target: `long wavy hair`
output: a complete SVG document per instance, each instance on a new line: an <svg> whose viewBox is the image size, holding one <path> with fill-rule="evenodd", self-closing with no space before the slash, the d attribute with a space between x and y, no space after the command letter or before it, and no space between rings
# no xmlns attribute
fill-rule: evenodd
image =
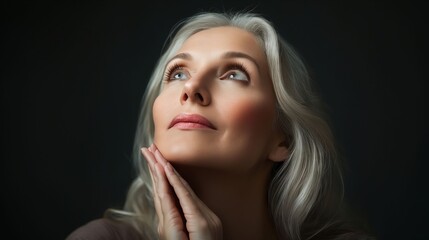
<svg viewBox="0 0 429 240"><path fill-rule="evenodd" d="M332 228L343 193L341 170L338 160L331 132L320 107L320 102L312 90L309 74L303 62L295 50L276 31L271 23L263 17L253 13L200 13L176 25L169 37L169 44L159 60L150 79L143 98L135 138L133 157L137 171L137 176L130 187L125 204L124 210L113 210L108 211L109 216L128 222L138 230L144 239L157 239L157 218L153 202L151 181L147 165L140 152L140 148L149 146L153 142L154 128L152 109L153 104L160 91L167 60L173 56L190 36L202 30L223 26L231 26L246 30L254 35L265 52L277 102L277 121L284 134L289 137L289 149L290 153L287 159L273 167L269 191L267 194L274 225L281 239L312 239L320 237L322 233Z"/></svg>

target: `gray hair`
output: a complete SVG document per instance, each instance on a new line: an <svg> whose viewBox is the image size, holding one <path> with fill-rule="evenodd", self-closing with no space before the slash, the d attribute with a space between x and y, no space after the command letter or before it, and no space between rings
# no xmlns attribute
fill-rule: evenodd
<svg viewBox="0 0 429 240"><path fill-rule="evenodd" d="M282 239L308 239L328 227L335 214L334 210L342 196L342 179L331 132L321 113L319 101L313 92L310 85L310 77L304 64L294 49L278 35L271 23L262 17L252 13L221 14L217 13L202 13L189 18L176 26L173 32L178 31L171 39L170 44L159 60L150 79L142 101L142 106L136 131L133 155L138 174L130 188L123 211L113 211L117 217L131 223L146 239L157 239L156 228L157 219L153 204L151 180L146 163L140 152L140 148L149 146L153 142L154 128L152 112L152 106L161 89L161 85L166 63L179 49L186 40L195 33L206 29L223 26L231 26L246 30L255 36L265 51L277 101L277 121L284 134L289 137L289 148L290 154L287 160L274 166L268 195L268 199L274 224L279 235Z"/></svg>

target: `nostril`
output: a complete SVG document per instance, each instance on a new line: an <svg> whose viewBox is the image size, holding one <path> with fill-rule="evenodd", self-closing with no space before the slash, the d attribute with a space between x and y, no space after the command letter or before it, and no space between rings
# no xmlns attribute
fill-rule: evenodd
<svg viewBox="0 0 429 240"><path fill-rule="evenodd" d="M203 97L200 93L196 93L195 96L200 102L203 102L204 101Z"/></svg>
<svg viewBox="0 0 429 240"><path fill-rule="evenodd" d="M188 99L188 95L187 94L183 94L183 98L182 96L183 101L186 101Z"/></svg>

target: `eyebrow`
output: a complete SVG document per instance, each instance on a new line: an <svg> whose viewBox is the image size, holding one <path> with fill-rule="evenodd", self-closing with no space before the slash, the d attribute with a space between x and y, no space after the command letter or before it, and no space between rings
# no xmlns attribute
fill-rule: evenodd
<svg viewBox="0 0 429 240"><path fill-rule="evenodd" d="M249 55L246 54L242 52L238 52L230 51L231 52L227 52L222 55L222 58L244 58L250 60L258 69L258 70L260 69L259 65L255 59Z"/></svg>
<svg viewBox="0 0 429 240"><path fill-rule="evenodd" d="M223 54L222 54L221 58L227 59L228 58L244 58L250 60L258 69L259 71L260 67L259 64L257 62L254 58L249 55L242 52L241 52L230 51ZM191 60L194 58L188 53L179 53L167 61L167 65L172 61L175 59Z"/></svg>
<svg viewBox="0 0 429 240"><path fill-rule="evenodd" d="M175 59L191 60L192 60L192 56L188 53L180 53L176 55L175 56L168 60L166 65L170 64L169 63Z"/></svg>

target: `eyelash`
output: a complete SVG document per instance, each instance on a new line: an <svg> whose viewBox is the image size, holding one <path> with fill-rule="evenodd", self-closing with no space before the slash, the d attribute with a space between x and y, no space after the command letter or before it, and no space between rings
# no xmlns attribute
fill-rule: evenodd
<svg viewBox="0 0 429 240"><path fill-rule="evenodd" d="M247 79L251 80L250 79L250 76L245 66L241 63L231 63L233 64L228 64L226 67L226 68L228 71L233 70L237 70L241 71L246 75Z"/></svg>
<svg viewBox="0 0 429 240"><path fill-rule="evenodd" d="M247 69L246 68L242 63L232 63L230 64L229 64L224 68L228 71L224 71L227 72L233 70L238 70L243 72L250 81L250 76ZM167 81L169 81L171 77L171 76L175 71L180 69L184 69L184 66L176 63L174 65L168 66L165 72L164 79Z"/></svg>
<svg viewBox="0 0 429 240"><path fill-rule="evenodd" d="M167 81L169 81L171 77L171 76L175 71L179 69L183 69L183 66L176 63L168 67L167 68L165 72L164 79Z"/></svg>

